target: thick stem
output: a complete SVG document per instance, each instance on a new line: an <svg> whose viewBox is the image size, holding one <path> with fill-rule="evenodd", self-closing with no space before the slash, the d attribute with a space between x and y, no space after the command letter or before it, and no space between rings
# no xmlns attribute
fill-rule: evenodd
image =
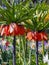
<svg viewBox="0 0 49 65"><path fill-rule="evenodd" d="M38 41L36 41L36 65L38 65Z"/></svg>
<svg viewBox="0 0 49 65"><path fill-rule="evenodd" d="M16 42L16 36L14 36L13 43L13 65L16 65L16 44L15 46Z"/></svg>

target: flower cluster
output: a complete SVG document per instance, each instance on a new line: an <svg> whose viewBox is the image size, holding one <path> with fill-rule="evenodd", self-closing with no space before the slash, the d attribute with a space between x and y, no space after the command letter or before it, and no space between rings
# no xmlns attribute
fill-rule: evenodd
<svg viewBox="0 0 49 65"><path fill-rule="evenodd" d="M47 34L44 32L28 32L26 38L29 40L36 40L34 41L38 40L37 41L45 40L49 39L47 38Z"/></svg>
<svg viewBox="0 0 49 65"><path fill-rule="evenodd" d="M13 23L9 24L11 25L1 25L0 28L0 34L1 36L5 36L14 35L12 36L17 35L24 35L25 31L25 30L24 26Z"/></svg>

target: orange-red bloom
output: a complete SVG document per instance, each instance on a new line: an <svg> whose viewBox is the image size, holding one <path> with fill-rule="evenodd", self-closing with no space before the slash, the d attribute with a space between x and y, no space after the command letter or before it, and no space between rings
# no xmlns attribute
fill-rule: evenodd
<svg viewBox="0 0 49 65"><path fill-rule="evenodd" d="M48 40L48 35L46 33L42 32L43 36L44 41L45 40Z"/></svg>
<svg viewBox="0 0 49 65"><path fill-rule="evenodd" d="M4 25L1 31L1 36L5 36L4 35L8 36L9 34L9 26L6 25L5 27Z"/></svg>
<svg viewBox="0 0 49 65"><path fill-rule="evenodd" d="M28 40L32 40L32 39L36 41L47 40L48 38L47 39L47 34L43 32L38 33L40 32L28 32L26 37Z"/></svg>
<svg viewBox="0 0 49 65"><path fill-rule="evenodd" d="M26 38L29 40L35 39L35 36L33 32L28 32Z"/></svg>
<svg viewBox="0 0 49 65"><path fill-rule="evenodd" d="M25 30L24 26L20 25L19 24L19 28L17 29L19 29L19 33L20 35L24 35L25 34Z"/></svg>
<svg viewBox="0 0 49 65"><path fill-rule="evenodd" d="M1 32L0 30L1 36L6 36L13 35L11 36L18 35L24 35L25 34L25 30L24 26L13 23L9 24L11 25L4 25L3 27L1 26L0 28Z"/></svg>

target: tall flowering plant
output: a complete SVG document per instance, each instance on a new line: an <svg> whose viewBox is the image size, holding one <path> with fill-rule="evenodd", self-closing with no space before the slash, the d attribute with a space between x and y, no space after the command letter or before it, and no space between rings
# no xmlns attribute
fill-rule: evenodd
<svg viewBox="0 0 49 65"><path fill-rule="evenodd" d="M4 6L0 6L0 21L1 21L1 24L3 24L3 26L2 25L0 26L0 34L1 36L9 36L10 35L14 36L14 40L13 40L13 65L16 65L16 45L15 44L16 43L16 35L24 35L25 32L24 26L20 24L29 18L30 18L29 14L30 14L30 11L33 9L30 9L30 7L29 7L30 5L29 5L30 0L29 1L28 0L24 2L22 2L18 4L15 4L14 0L13 3L11 4L7 0L2 0L2 2ZM26 26L26 24L29 24L25 22L26 23L25 26ZM6 6L4 7L4 6ZM25 12L25 13L24 13ZM29 26L30 26L30 25Z"/></svg>
<svg viewBox="0 0 49 65"><path fill-rule="evenodd" d="M30 24L33 24L33 30L35 30L29 33L28 34L27 38L30 40L35 40L36 42L36 55L37 53L36 58L36 65L38 65L38 41L42 41L43 44L44 42L43 40L48 40L46 33L45 35L45 31L48 27L49 29L49 17L48 19L49 13L49 9L48 11L49 6L49 5L48 5L44 3L40 4L38 4L35 6L33 16L31 21ZM44 44L43 45L43 56L44 54ZM28 22L29 24L29 21ZM34 33L34 31L35 31L35 32Z"/></svg>
<svg viewBox="0 0 49 65"><path fill-rule="evenodd" d="M34 35L32 36L34 37L30 36L38 42L40 39L41 41L41 36L42 35L42 41L44 37L44 39L45 39L44 35L46 35L42 33L42 34L41 33L41 31L45 30L45 29L49 28L49 20L48 15L49 11L48 8L49 10L49 5L45 4L46 3L38 4L35 6L34 5L32 2L31 7L30 6L31 0L27 0L24 2L20 2L19 4L15 4L13 0L13 3L11 4L6 0L2 0L2 1L5 6L6 7L0 6L0 19L1 23L5 24L2 26L0 26L0 35L3 36L7 36L11 35L15 37L14 38L13 42L14 40L13 45L14 46L13 53L14 51L13 57L13 61L14 61L13 65L16 65L16 61L15 63L16 59L15 61L16 55L14 54L16 54L15 50L16 52L16 46L15 45L16 41L16 37L14 36L18 35L22 35L23 36L25 32L26 27L27 28L32 29L30 30L34 32L35 30L35 33L31 35ZM36 60L38 60L38 54L37 55L38 49L38 43L35 45L37 46L36 50L37 58ZM25 62L25 56L24 49L23 47L24 59L24 64ZM30 52L29 59L31 55L31 50ZM38 61L37 61L36 65L38 65ZM28 64L31 62L30 59ZM21 42L24 43L24 40ZM23 26L24 24L25 28ZM35 38L34 36L35 34Z"/></svg>

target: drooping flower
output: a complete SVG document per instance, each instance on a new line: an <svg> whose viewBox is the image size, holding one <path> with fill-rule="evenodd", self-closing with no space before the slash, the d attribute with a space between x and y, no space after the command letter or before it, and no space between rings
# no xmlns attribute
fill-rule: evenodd
<svg viewBox="0 0 49 65"><path fill-rule="evenodd" d="M8 25L4 27L4 34L7 36L9 36L9 26Z"/></svg>
<svg viewBox="0 0 49 65"><path fill-rule="evenodd" d="M3 23L0 27L0 34L1 32L1 31L4 26Z"/></svg>
<svg viewBox="0 0 49 65"><path fill-rule="evenodd" d="M9 24L11 25L4 25L4 26L0 28L1 32L0 30L1 36L6 36L13 35L11 36L18 35L24 35L25 34L25 30L24 26L13 23Z"/></svg>
<svg viewBox="0 0 49 65"><path fill-rule="evenodd" d="M20 25L19 26L19 33L20 35L24 35L25 34L25 30L24 26Z"/></svg>
<svg viewBox="0 0 49 65"><path fill-rule="evenodd" d="M28 32L26 37L28 40L32 40L32 39L34 35L32 32Z"/></svg>
<svg viewBox="0 0 49 65"><path fill-rule="evenodd" d="M40 32L28 32L26 37L29 41L30 40L34 39L36 41L47 40L48 38L47 39L47 34L43 32L38 33Z"/></svg>
<svg viewBox="0 0 49 65"><path fill-rule="evenodd" d="M12 23L9 25L9 29L10 35L18 35L19 33L18 29L19 31L18 26L19 25L14 24L16 23Z"/></svg>
<svg viewBox="0 0 49 65"><path fill-rule="evenodd" d="M1 31L1 36L6 36L4 35L8 36L9 34L9 26L7 24L5 27L4 25Z"/></svg>
<svg viewBox="0 0 49 65"><path fill-rule="evenodd" d="M43 40L43 36L41 32L39 34L37 31L36 36L37 39L35 39L39 41Z"/></svg>
<svg viewBox="0 0 49 65"><path fill-rule="evenodd" d="M43 38L44 40L48 40L48 35L44 32L42 32Z"/></svg>

